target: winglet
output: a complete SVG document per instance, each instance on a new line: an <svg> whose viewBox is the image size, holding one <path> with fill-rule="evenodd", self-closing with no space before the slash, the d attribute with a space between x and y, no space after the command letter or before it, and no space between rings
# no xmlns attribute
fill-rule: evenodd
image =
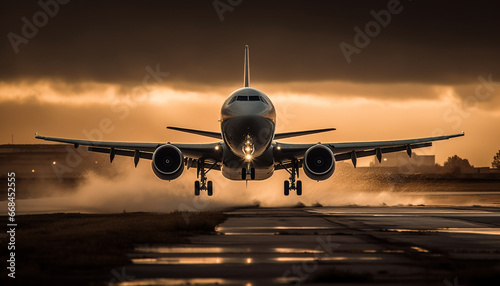
<svg viewBox="0 0 500 286"><path fill-rule="evenodd" d="M249 71L249 48L247 44L245 47L245 59L244 76L244 85L245 87L249 87L249 76L250 78Z"/></svg>

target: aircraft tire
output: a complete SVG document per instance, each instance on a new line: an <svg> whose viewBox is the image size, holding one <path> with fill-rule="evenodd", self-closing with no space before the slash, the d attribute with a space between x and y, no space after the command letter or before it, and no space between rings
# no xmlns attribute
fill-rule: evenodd
<svg viewBox="0 0 500 286"><path fill-rule="evenodd" d="M200 183L199 181L195 181L195 196L199 196L200 194Z"/></svg>
<svg viewBox="0 0 500 286"><path fill-rule="evenodd" d="M290 187L290 182L288 181L284 181L284 195L287 196L289 195Z"/></svg>
<svg viewBox="0 0 500 286"><path fill-rule="evenodd" d="M213 194L213 185L212 181L208 181L207 184L207 192L208 196L212 196Z"/></svg>

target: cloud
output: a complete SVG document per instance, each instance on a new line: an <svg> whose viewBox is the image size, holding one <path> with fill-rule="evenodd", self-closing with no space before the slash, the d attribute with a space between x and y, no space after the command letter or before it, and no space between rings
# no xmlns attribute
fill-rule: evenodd
<svg viewBox="0 0 500 286"><path fill-rule="evenodd" d="M74 1L60 7L60 11L27 43L20 46L17 55L6 37L0 47L2 57L1 80L36 79L43 77L73 82L99 82L133 86L141 83L146 66L160 64L163 70L170 72L169 81L202 86L232 85L241 83L243 46L248 43L251 48L252 78L255 82L268 83L335 81L359 83L422 83L436 85L449 85L473 83L478 75L491 73L500 74L500 58L497 52L500 47L500 28L497 24L498 3L490 1L478 1L464 5L455 5L451 2L401 1L402 12L392 16L389 24L381 30L359 54L355 54L351 63L347 63L339 47L340 42L354 44L355 27L362 29L375 18L369 12L387 9L388 1L318 1L306 4L300 1L245 1L226 14L222 23L210 2L195 4L189 1L141 1L140 6L135 1ZM30 19L40 8L36 2L9 1L1 12L1 34L22 33L22 16Z"/></svg>

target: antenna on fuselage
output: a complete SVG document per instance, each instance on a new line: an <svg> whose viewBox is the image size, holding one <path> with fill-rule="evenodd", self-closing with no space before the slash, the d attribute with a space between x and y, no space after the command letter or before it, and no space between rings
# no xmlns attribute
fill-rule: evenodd
<svg viewBox="0 0 500 286"><path fill-rule="evenodd" d="M249 87L249 76L250 78L249 71L249 48L247 44L245 47L245 59L244 76L244 85L245 87Z"/></svg>

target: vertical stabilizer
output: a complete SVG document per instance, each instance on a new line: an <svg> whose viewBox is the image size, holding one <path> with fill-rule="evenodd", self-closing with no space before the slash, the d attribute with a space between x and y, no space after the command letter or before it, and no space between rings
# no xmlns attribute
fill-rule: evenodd
<svg viewBox="0 0 500 286"><path fill-rule="evenodd" d="M249 76L250 78L249 71L249 48L247 44L245 47L245 59L244 76L244 85L245 87L249 87Z"/></svg>

